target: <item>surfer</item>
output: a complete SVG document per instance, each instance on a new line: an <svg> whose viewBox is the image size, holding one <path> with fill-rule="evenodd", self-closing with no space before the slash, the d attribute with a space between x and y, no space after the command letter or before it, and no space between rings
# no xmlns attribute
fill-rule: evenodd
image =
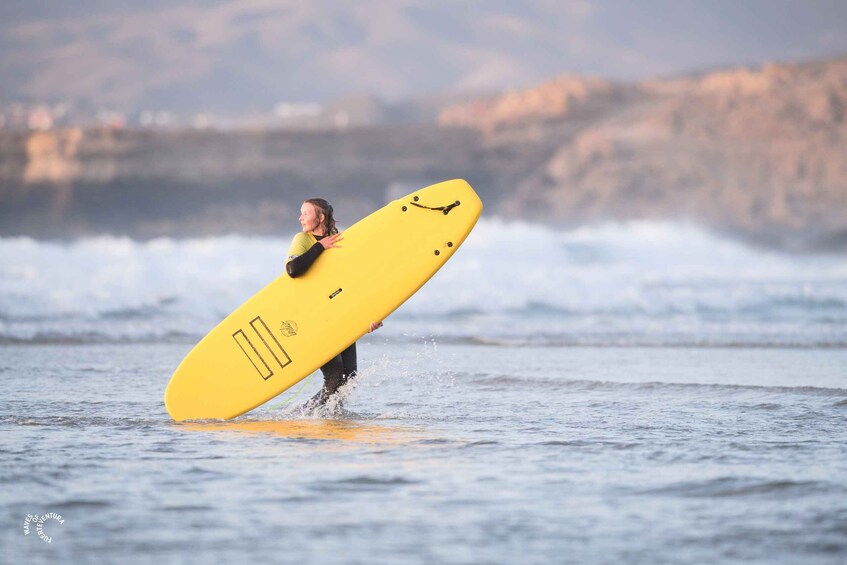
<svg viewBox="0 0 847 565"><path fill-rule="evenodd" d="M299 221L302 229L294 238L289 250L286 271L290 277L295 278L304 275L323 252L329 249L340 248L338 243L344 239L337 229L332 207L326 200L319 198L310 198L301 205ZM310 407L324 405L334 393L357 374L357 365L356 342L330 360L321 368L324 378L324 384L321 390L306 404ZM372 332L382 326L382 322L372 322L367 331Z"/></svg>

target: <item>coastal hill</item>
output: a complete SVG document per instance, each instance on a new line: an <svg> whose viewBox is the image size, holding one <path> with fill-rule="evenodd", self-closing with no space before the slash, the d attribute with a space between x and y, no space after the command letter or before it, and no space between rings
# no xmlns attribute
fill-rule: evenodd
<svg viewBox="0 0 847 565"><path fill-rule="evenodd" d="M811 244L844 248L847 242L847 58L793 65L768 65L760 69L735 69L688 77L620 85L601 80L565 77L526 91L515 92L444 110L439 119L443 125L469 127L481 132L484 147L536 146L537 165L501 203L505 214L576 223L607 218L655 218L684 217L718 229L740 232L757 240L800 246Z"/></svg>
<svg viewBox="0 0 847 565"><path fill-rule="evenodd" d="M261 234L289 233L301 199L320 194L336 202L344 220L351 221L408 190L446 178L465 177L479 190L489 214L568 226L611 219L684 219L764 244L795 249L847 249L847 58L716 71L699 75L621 84L593 77L560 77L541 85L441 108L437 124L353 124L337 129L221 131L199 130L56 130L33 132L0 130L0 236L72 237L105 232L141 237L210 235L235 232Z"/></svg>

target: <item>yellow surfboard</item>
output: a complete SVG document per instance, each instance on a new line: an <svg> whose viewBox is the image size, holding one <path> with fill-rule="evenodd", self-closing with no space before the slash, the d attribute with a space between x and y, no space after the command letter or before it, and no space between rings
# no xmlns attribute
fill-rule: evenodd
<svg viewBox="0 0 847 565"><path fill-rule="evenodd" d="M433 185L396 200L345 230L339 247L325 251L304 276L292 279L284 271L287 249L280 249L279 258L281 275L229 315L198 343L180 364L166 388L164 400L167 411L174 420L205 419L230 419L261 405L305 378L367 332L370 323L384 319L417 291L455 252L475 225L482 211L482 203L466 180L452 180Z"/></svg>

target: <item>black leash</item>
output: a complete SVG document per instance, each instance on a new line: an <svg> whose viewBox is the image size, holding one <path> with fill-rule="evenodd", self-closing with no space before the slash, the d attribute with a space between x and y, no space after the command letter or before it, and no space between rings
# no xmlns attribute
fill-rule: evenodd
<svg viewBox="0 0 847 565"><path fill-rule="evenodd" d="M431 207L420 204L416 202L410 202L409 204L420 208L437 211L443 211L444 215L446 215L454 208L460 205L460 201L457 200L453 203L445 206L435 207Z"/></svg>

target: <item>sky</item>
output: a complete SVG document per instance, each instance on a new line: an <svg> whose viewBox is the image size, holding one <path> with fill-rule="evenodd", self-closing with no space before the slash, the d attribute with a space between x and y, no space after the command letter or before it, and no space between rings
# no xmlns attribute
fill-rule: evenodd
<svg viewBox="0 0 847 565"><path fill-rule="evenodd" d="M586 74L623 81L676 75L732 66L825 58L847 54L847 3L842 0L559 0L429 0L300 1L296 0L173 0L123 1L7 0L0 4L0 100L44 101L83 100L128 111L144 108L179 110L262 111L280 102L324 102L347 95L367 93L389 102L449 92L487 92L530 86L562 74Z"/></svg>

